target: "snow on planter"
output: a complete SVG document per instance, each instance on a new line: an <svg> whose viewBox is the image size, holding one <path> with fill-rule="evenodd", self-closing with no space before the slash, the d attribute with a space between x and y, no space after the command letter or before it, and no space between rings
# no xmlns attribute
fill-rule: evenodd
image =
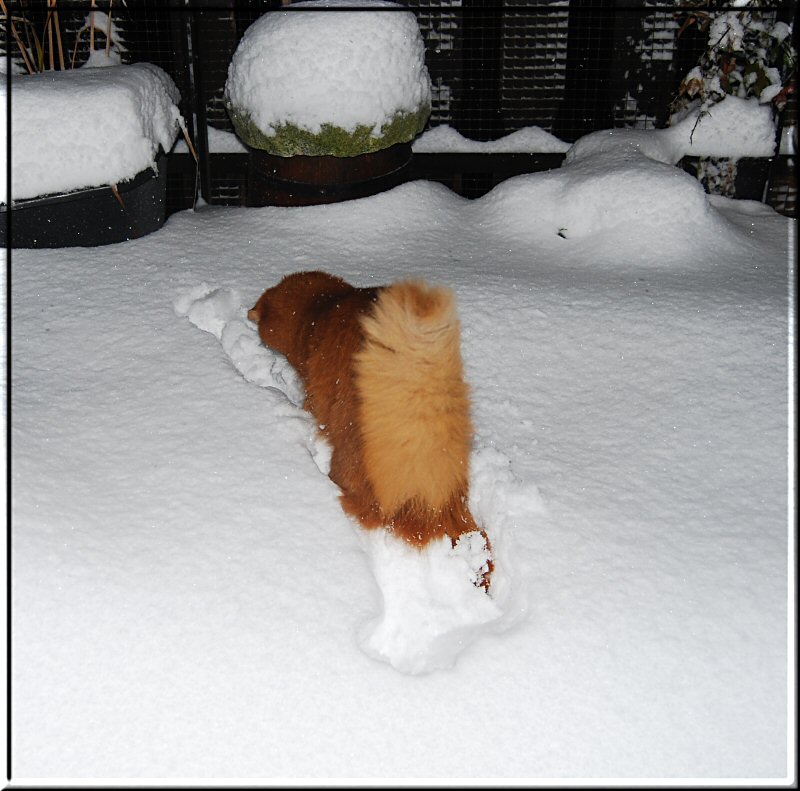
<svg viewBox="0 0 800 791"><path fill-rule="evenodd" d="M379 0L314 0L293 5L291 11L273 11L262 16L246 32L231 60L225 92L228 109L239 137L250 146L281 156L306 155L356 156L412 140L423 128L430 113L431 90L423 40L414 15L398 4ZM344 12L342 8L363 9Z"/></svg>
<svg viewBox="0 0 800 791"><path fill-rule="evenodd" d="M161 69L151 64L137 64L47 72L11 77L12 99L12 198L16 200L98 186L113 184L130 179L148 167L154 168L159 149L169 151L175 140L182 120L177 107L179 93L172 79Z"/></svg>

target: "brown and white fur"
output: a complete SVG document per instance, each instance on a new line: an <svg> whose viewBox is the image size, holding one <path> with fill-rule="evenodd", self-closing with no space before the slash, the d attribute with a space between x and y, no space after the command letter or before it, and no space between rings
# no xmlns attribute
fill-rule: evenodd
<svg viewBox="0 0 800 791"><path fill-rule="evenodd" d="M285 355L303 380L306 391L305 408L312 413L332 448L330 478L340 487L342 507L368 528L384 526L418 548L447 534L454 543L462 534L479 530L468 508L469 457L472 437L469 394L460 353L460 329L453 292L445 288L428 286L424 281L407 281L376 288L357 288L325 272L301 272L286 276L278 285L265 291L248 314L264 344Z"/></svg>

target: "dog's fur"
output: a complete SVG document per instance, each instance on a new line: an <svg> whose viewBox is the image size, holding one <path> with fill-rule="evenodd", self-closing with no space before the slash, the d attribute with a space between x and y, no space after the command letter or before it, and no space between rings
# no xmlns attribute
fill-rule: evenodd
<svg viewBox="0 0 800 791"><path fill-rule="evenodd" d="M453 292L418 281L400 282L387 287L357 288L325 272L300 272L285 277L278 285L265 291L247 316L258 325L259 337L268 346L285 355L301 377L306 389L305 407L313 414L332 448L330 477L340 487L342 507L368 528L384 526L418 547L447 534L454 542L460 535L478 529L468 507L468 465L472 434L468 389L464 379L460 348L460 331Z"/></svg>

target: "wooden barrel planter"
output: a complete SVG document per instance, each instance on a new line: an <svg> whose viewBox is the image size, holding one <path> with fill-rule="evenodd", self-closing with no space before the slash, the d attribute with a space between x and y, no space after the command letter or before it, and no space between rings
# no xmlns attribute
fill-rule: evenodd
<svg viewBox="0 0 800 791"><path fill-rule="evenodd" d="M143 170L132 179L117 185L117 194L108 186L83 189L71 192L15 201L10 207L10 224L11 238L7 239L7 220L8 206L0 206L0 244L8 244L15 248L91 247L120 242L144 236L162 227L166 217L166 158L162 153L157 160L157 174L150 168Z"/></svg>
<svg viewBox="0 0 800 791"><path fill-rule="evenodd" d="M411 142L396 144L376 152L350 157L322 156L278 156L259 149L250 148L248 182L248 206L305 206L332 203L371 196L399 185L408 179L412 156Z"/></svg>

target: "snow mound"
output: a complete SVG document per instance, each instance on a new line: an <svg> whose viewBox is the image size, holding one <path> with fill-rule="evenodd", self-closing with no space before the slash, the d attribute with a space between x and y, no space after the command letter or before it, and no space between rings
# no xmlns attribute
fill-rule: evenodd
<svg viewBox="0 0 800 791"><path fill-rule="evenodd" d="M15 200L91 187L118 183L129 179L149 167L154 169L159 148L169 152L177 136L182 119L178 110L179 93L172 79L161 69L151 64L139 64L45 72L29 75L16 75L11 78L12 101L11 128L12 175L11 194ZM0 96L5 104L5 84L0 86Z"/></svg>
<svg viewBox="0 0 800 791"><path fill-rule="evenodd" d="M381 595L380 612L360 626L358 638L361 649L372 658L388 662L401 673L418 674L452 667L463 650L483 634L504 632L523 618L526 612L525 594L513 583L513 562L506 547L507 530L514 516L531 519L545 510L536 486L520 482L510 469L509 459L492 446L472 449L470 506L479 524L483 525L492 543L490 551L483 534L477 531L463 535L454 547L447 536L420 551L385 530L357 530ZM172 303L175 314L186 318L198 328L215 336L235 368L249 381L260 386L278 389L300 411L304 396L302 383L284 357L261 345L254 324L242 316L247 315L238 291L214 287L205 283L179 291ZM306 447L321 473L329 474L331 447L314 431L306 439ZM488 569L490 560L495 563L488 592L479 585Z"/></svg>
<svg viewBox="0 0 800 791"><path fill-rule="evenodd" d="M198 328L213 335L219 340L224 352L237 371L248 381L261 387L272 388L282 393L295 406L301 406L305 397L303 385L296 373L284 356L276 353L261 344L256 327L246 316L247 311L238 292L230 289L215 289L203 283L193 288L181 290L173 301L173 308L177 316L185 317Z"/></svg>
<svg viewBox="0 0 800 791"><path fill-rule="evenodd" d="M569 165L591 157L604 156L607 169L611 170L615 165L623 165L633 159L647 158L657 162L674 165L684 156L684 151L688 142L685 127L675 127L664 129L613 129L596 131L583 136L567 150L563 165Z"/></svg>
<svg viewBox="0 0 800 791"><path fill-rule="evenodd" d="M537 126L522 128L493 141L478 141L467 138L447 123L427 130L411 145L414 153L562 153L570 149L570 145Z"/></svg>
<svg viewBox="0 0 800 791"><path fill-rule="evenodd" d="M518 176L501 183L483 197L475 201L476 222L494 224L514 234L573 239L594 237L600 233L614 231L625 225L630 243L646 243L652 233L672 233L684 236L688 227L696 227L707 219L712 211L703 189L696 179L679 169L642 155L627 156L620 150L617 166L608 168L608 156L587 156L573 160L558 170Z"/></svg>
<svg viewBox="0 0 800 791"><path fill-rule="evenodd" d="M571 145L538 127L525 127L493 141L470 140L447 124L436 126L424 132L413 144L413 152L421 153L566 153L565 162L570 163L590 154L611 154L613 160L641 155L656 161L674 165L685 156L746 157L769 157L775 153L775 126L771 109L754 98L748 99L730 96L702 114L697 102L672 119L673 125L664 129L613 129L596 131L582 137Z"/></svg>
<svg viewBox="0 0 800 791"><path fill-rule="evenodd" d="M521 175L500 183L467 210L473 212L475 227L491 228L510 236L545 239L557 236L566 240L589 239L596 245L599 234L614 233L620 261L629 255L643 261L641 250L652 251L648 259L660 266L667 256L684 255L684 262L700 257L698 240L708 239L710 245L740 237L738 230L718 211L698 180L675 165L686 155L730 156L771 156L776 140L770 110L754 102L730 96L713 108L713 113L701 114L695 109L669 128L654 130L614 129L590 133L574 143L566 153L561 168L545 172Z"/></svg>
<svg viewBox="0 0 800 791"><path fill-rule="evenodd" d="M595 245L600 234L614 233L620 261L630 254L642 261L642 249L653 251L649 257L655 266L663 264L665 251L674 259L679 251L686 262L699 255L698 239L735 239L741 235L714 205L698 180L675 165L686 153L698 153L690 148L690 136L707 127L708 117L688 116L673 127L660 130L604 130L584 136L567 150L561 169L521 175L502 182L468 208L473 213L475 226L495 229L505 235L549 240L556 236L569 240L588 239ZM723 128L719 126L719 148L707 148L703 152L755 152L756 148L726 147ZM709 132L704 139L711 140L714 136Z"/></svg>
<svg viewBox="0 0 800 791"><path fill-rule="evenodd" d="M430 80L425 62L424 45L414 13L379 9L403 8L395 3L372 0L355 3L344 0L320 0L292 6L303 10L266 13L248 28L230 62L225 95L232 106L248 114L253 123L266 135L274 135L279 126L287 123L315 134L320 132L323 124L331 124L351 132L359 126L371 127L376 134L400 112L415 113L419 108L430 104ZM368 11L341 11L343 7L363 7ZM305 10L312 7L331 8L329 12Z"/></svg>

